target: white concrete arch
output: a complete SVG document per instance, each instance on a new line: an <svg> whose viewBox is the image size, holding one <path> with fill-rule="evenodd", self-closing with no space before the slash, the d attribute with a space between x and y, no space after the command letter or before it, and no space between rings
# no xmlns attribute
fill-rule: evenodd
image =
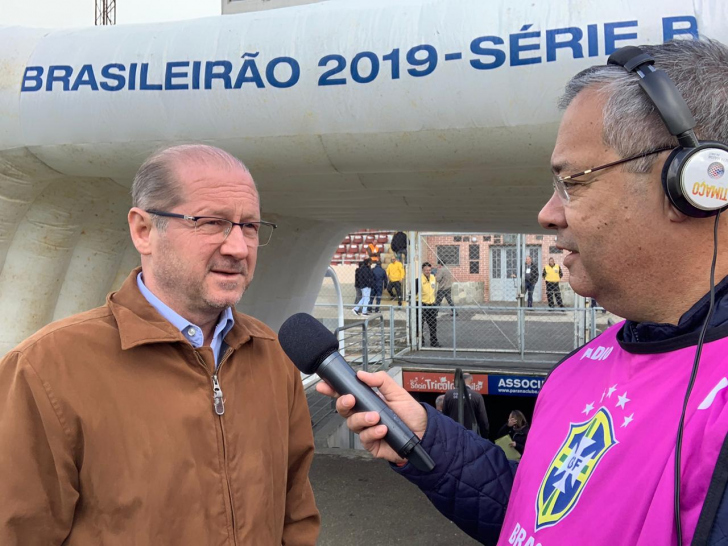
<svg viewBox="0 0 728 546"><path fill-rule="evenodd" d="M528 0L339 0L275 10L173 23L53 31L0 26L0 355L46 322L100 303L104 291L118 286L139 259L125 232L126 192L140 163L156 148L186 142L204 142L224 148L246 162L258 183L265 216L281 224L271 245L261 250L257 276L241 306L276 328L292 312L310 309L334 248L348 230L359 228L529 232L537 231L536 213L550 194L548 161L559 119L556 102L566 80L583 67L600 64L615 47L702 35L725 40L728 35L728 3L721 0L670 0L590 2L563 0L535 4Z"/></svg>

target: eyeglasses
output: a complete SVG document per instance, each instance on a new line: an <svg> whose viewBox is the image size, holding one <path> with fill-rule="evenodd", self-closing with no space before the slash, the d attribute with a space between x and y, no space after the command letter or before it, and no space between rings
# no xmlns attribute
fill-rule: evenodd
<svg viewBox="0 0 728 546"><path fill-rule="evenodd" d="M270 241L272 236L273 230L277 228L276 224L264 221L240 222L240 223L217 217L199 216L192 216L155 210L145 211L156 216L188 220L194 223L195 232L205 237L209 238L211 242L218 244L222 244L231 232L234 226L240 226L247 245L250 246L262 247L267 245Z"/></svg>
<svg viewBox="0 0 728 546"><path fill-rule="evenodd" d="M673 149L673 147L664 147L658 149L642 153L629 158L619 160L583 171L569 176L561 177L555 174L553 176L553 187L555 192L564 203L570 202L570 198L569 189L577 185L588 185L598 180L586 182L577 181L571 182L573 179L598 171L602 170L638 159Z"/></svg>

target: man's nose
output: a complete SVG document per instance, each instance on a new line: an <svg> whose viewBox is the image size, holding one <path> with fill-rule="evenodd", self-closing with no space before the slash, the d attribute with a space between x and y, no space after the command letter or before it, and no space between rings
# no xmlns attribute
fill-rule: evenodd
<svg viewBox="0 0 728 546"><path fill-rule="evenodd" d="M240 260L245 259L249 254L251 243L245 237L243 234L242 227L238 225L234 225L220 248L222 254L228 255Z"/></svg>
<svg viewBox="0 0 728 546"><path fill-rule="evenodd" d="M557 229L566 227L566 222L564 205L558 196L555 191L554 191L551 197L543 207L539 213L538 218L539 224L546 229Z"/></svg>

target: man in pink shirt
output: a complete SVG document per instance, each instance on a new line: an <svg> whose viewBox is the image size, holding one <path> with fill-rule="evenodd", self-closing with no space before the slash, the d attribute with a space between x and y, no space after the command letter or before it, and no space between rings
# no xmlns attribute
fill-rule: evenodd
<svg viewBox="0 0 728 546"><path fill-rule="evenodd" d="M718 202L728 186L728 48L714 41L689 39L640 48L628 62L593 67L572 78L559 105L565 110L551 160L555 191L538 216L541 227L558 232L557 246L568 253L564 260L574 292L597 300L608 310L627 319L566 357L551 373L538 397L527 447L519 467L510 466L497 447L417 403L386 374L359 374L363 381L378 388L392 409L418 434L436 465L432 473L419 472L400 458L381 440L386 432L376 413L353 413L353 396L340 396L336 407L370 452L397 465L396 471L420 487L441 512L482 543L514 546L727 544L728 540L728 290L728 252L718 252L715 267L715 303L684 421L680 468L679 520L674 517L676 437L701 329L710 315L709 278L715 231L721 246L728 242L726 223L688 213L681 200L665 190L674 174L669 166L685 141L669 122L681 108L674 95L682 95L697 123L694 136L701 141L717 141L710 162L686 188L697 196L710 185ZM654 97L647 96L643 79L657 70L677 86L674 93L661 86ZM334 395L325 384L318 390Z"/></svg>

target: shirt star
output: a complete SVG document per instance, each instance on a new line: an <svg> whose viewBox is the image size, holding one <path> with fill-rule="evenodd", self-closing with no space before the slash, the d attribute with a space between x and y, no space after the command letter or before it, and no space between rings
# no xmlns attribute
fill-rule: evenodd
<svg viewBox="0 0 728 546"><path fill-rule="evenodd" d="M581 412L588 416L590 412L594 409L594 402L591 403L586 405L585 409Z"/></svg>
<svg viewBox="0 0 728 546"><path fill-rule="evenodd" d="M634 413L633 412L630 416L624 417L624 421L622 425L621 424L621 428L626 428L628 424L630 424L633 420Z"/></svg>
<svg viewBox="0 0 728 546"><path fill-rule="evenodd" d="M624 395L620 396L618 394L618 401L616 405L616 407L620 407L625 410L625 404L631 400L627 398L627 394L625 391Z"/></svg>
<svg viewBox="0 0 728 546"><path fill-rule="evenodd" d="M605 388L605 390L603 392L602 396L600 400L600 402L602 402L604 398L605 397L607 392Z"/></svg>
<svg viewBox="0 0 728 546"><path fill-rule="evenodd" d="M615 385L609 388L607 395L608 398L611 398L611 396L616 390L617 384L615 384Z"/></svg>

